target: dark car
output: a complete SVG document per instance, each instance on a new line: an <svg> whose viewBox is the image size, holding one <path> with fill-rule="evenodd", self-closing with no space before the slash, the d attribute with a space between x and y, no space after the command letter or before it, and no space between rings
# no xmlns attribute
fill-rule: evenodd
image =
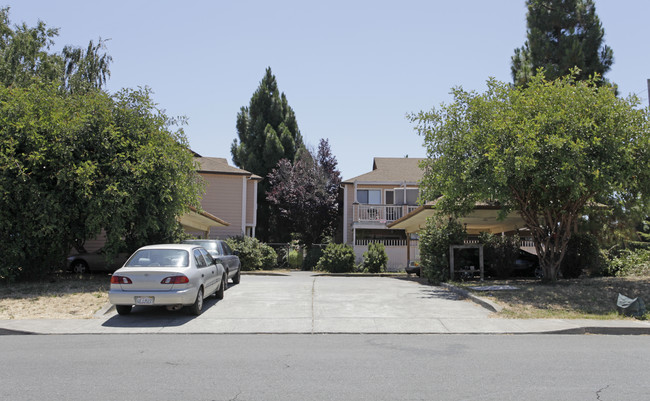
<svg viewBox="0 0 650 401"><path fill-rule="evenodd" d="M515 268L512 275L515 276L524 276L541 278L542 271L539 264L539 260L538 256L532 253L519 249L519 254L515 262Z"/></svg>
<svg viewBox="0 0 650 401"><path fill-rule="evenodd" d="M215 259L223 265L226 271L228 279L232 279L233 284L239 284L241 277L241 264L238 256L238 252L232 250L226 242L222 240L216 240L201 239L197 240L186 240L182 243L199 245L206 249Z"/></svg>
<svg viewBox="0 0 650 401"><path fill-rule="evenodd" d="M67 270L76 273L88 273L92 271L114 271L123 265L130 255L130 253L121 252L111 257L104 252L106 251L102 248L94 252L83 253L72 255L67 258Z"/></svg>
<svg viewBox="0 0 650 401"><path fill-rule="evenodd" d="M419 261L415 261L411 260L412 261L409 261L408 265L405 269L406 273L410 275L411 274L416 274L419 278L420 274L420 266Z"/></svg>

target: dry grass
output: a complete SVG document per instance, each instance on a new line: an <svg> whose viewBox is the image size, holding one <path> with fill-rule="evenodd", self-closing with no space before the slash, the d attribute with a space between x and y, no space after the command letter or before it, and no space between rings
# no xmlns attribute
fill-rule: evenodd
<svg viewBox="0 0 650 401"><path fill-rule="evenodd" d="M518 287L518 290L493 291L472 291L475 295L487 298L504 307L503 311L496 315L497 317L526 319L535 318L592 319L621 319L616 310L617 297L619 293L632 298L641 297L646 303L650 301L650 277L609 277L605 278L590 278L567 280L561 280L551 285L545 285L535 280L510 280L488 281L481 283L475 282L453 283L468 290L472 286L507 285Z"/></svg>
<svg viewBox="0 0 650 401"><path fill-rule="evenodd" d="M81 319L92 318L93 314L108 302L109 277L105 274L96 274L79 276L66 274L64 275L54 276L48 281L31 282L0 285L0 319Z"/></svg>

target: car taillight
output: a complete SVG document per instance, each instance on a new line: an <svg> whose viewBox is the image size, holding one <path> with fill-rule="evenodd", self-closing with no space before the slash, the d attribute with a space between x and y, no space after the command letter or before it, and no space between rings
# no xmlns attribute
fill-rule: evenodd
<svg viewBox="0 0 650 401"><path fill-rule="evenodd" d="M130 278L124 276L120 276L112 275L110 283L113 284L132 284L132 282Z"/></svg>
<svg viewBox="0 0 650 401"><path fill-rule="evenodd" d="M189 278L185 276L171 276L164 278L161 282L161 284L184 284L189 283Z"/></svg>

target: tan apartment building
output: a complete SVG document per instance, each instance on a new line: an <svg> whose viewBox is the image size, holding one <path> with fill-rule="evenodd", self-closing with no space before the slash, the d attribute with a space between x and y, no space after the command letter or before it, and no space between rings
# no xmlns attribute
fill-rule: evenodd
<svg viewBox="0 0 650 401"><path fill-rule="evenodd" d="M419 183L423 176L423 171L418 167L423 158L383 158L375 157L373 161L372 171L343 181L342 185L344 193L343 242L354 247L357 262L361 262L370 242L379 242L384 244L389 258L388 271L403 270L407 263L407 238L404 230L387 228L388 224L403 217L418 207ZM416 259L418 252L417 234L412 236L410 254L412 259Z"/></svg>
<svg viewBox="0 0 650 401"><path fill-rule="evenodd" d="M202 198L201 203L203 210L229 223L229 226L212 227L209 232L208 237L214 239L224 239L234 236L246 235L254 238L257 221L257 189L258 183L262 178L245 170L229 165L225 158L207 157L196 156L195 160L199 165L198 172L205 181L206 185L206 191ZM198 236L206 236L199 233L193 233Z"/></svg>

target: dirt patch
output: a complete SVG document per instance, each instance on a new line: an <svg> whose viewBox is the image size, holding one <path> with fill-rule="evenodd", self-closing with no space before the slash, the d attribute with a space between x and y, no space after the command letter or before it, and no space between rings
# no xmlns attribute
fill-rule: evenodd
<svg viewBox="0 0 650 401"><path fill-rule="evenodd" d="M49 281L43 281L0 285L0 319L85 319L92 318L95 312L102 308L108 301L109 277L105 274L96 274L83 276L67 275L53 276Z"/></svg>

